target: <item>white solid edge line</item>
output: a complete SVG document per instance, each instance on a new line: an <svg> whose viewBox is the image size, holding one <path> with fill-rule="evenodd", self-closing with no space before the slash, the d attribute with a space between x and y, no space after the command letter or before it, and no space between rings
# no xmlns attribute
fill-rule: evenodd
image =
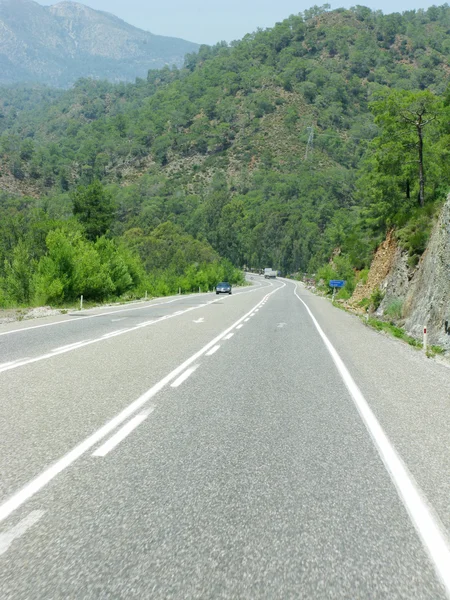
<svg viewBox="0 0 450 600"><path fill-rule="evenodd" d="M92 456L99 457L104 457L112 450L122 441L136 428L144 421L148 418L146 414L138 414L129 421L110 438L93 453Z"/></svg>
<svg viewBox="0 0 450 600"><path fill-rule="evenodd" d="M103 335L100 339L106 339L120 335L125 333L129 331L131 331L131 329L127 328L121 328L123 329L116 330ZM177 313L174 313L173 316L176 316Z"/></svg>
<svg viewBox="0 0 450 600"><path fill-rule="evenodd" d="M57 353L63 352L68 350L75 349L79 346L84 344L90 340L81 340L81 341L70 344L52 349L50 352ZM23 358L24 359L19 359L17 362L25 360L28 360ZM3 365L0 365L1 369Z"/></svg>
<svg viewBox="0 0 450 600"><path fill-rule="evenodd" d="M171 387L176 388L178 387L185 381L195 372L199 365L193 365L195 366L189 368L176 379L171 385Z"/></svg>
<svg viewBox="0 0 450 600"><path fill-rule="evenodd" d="M445 589L447 596L450 597L450 546L438 517L428 503L423 493L413 479L406 466L391 443L339 355L325 334L309 308L297 293L296 285L293 290L296 296L305 307L334 362L345 384L383 462L391 478L417 532Z"/></svg>
<svg viewBox="0 0 450 600"><path fill-rule="evenodd" d="M210 349L214 346L251 313L252 309L226 329L162 379L151 388L96 431L62 457L15 493L7 500L0 505L0 523L43 488L61 472L67 468L96 444L114 430L144 405L169 383L178 376ZM283 288L287 284L283 284L267 294L271 295ZM260 301L254 306L259 306Z"/></svg>
<svg viewBox="0 0 450 600"><path fill-rule="evenodd" d="M207 352L206 351L206 356L211 356L220 349L220 345L216 345Z"/></svg>
<svg viewBox="0 0 450 600"><path fill-rule="evenodd" d="M20 362L24 360L27 360L31 357L27 357L19 359L18 359L4 363L1 363L0 366L0 373L2 369L7 369L5 368L10 367L18 362Z"/></svg>
<svg viewBox="0 0 450 600"><path fill-rule="evenodd" d="M110 438L91 455L103 457L113 449L122 441L154 411L156 406L152 404L140 412L137 416L133 418L121 428ZM132 423L136 423L133 426Z"/></svg>

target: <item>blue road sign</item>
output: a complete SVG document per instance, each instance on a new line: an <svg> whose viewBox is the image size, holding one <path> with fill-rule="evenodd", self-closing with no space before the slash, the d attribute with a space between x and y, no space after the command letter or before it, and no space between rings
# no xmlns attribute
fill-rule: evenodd
<svg viewBox="0 0 450 600"><path fill-rule="evenodd" d="M338 288L342 288L345 284L346 283L345 280L330 280L329 283L330 287Z"/></svg>

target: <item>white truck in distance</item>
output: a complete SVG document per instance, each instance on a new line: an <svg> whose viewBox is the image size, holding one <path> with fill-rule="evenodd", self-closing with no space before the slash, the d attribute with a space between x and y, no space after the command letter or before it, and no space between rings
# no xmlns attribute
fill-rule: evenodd
<svg viewBox="0 0 450 600"><path fill-rule="evenodd" d="M277 274L277 271L272 269L273 268L265 268L264 271L264 277L267 278L276 278Z"/></svg>

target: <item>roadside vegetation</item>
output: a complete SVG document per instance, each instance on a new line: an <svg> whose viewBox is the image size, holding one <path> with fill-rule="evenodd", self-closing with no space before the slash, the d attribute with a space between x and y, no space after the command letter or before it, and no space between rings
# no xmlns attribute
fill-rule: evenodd
<svg viewBox="0 0 450 600"><path fill-rule="evenodd" d="M239 281L242 266L259 269L270 266L284 273L313 273L320 279L346 279L347 285L336 296L345 300L367 272L375 247L392 228L414 267L426 245L433 218L450 187L449 152L450 100L448 62L450 58L450 6L387 15L360 6L330 11L328 5L313 8L232 44L220 43L186 57L184 68L165 68L133 83L115 85L101 81L79 80L71 90L54 92L42 87L13 86L0 92L0 269L0 306L64 302L81 294L99 300L210 287L220 279Z"/></svg>
<svg viewBox="0 0 450 600"><path fill-rule="evenodd" d="M82 294L85 300L97 302L174 294L179 292L208 291L220 280L228 279L232 283L243 283L243 273L227 260L219 257L209 244L195 239L170 222L161 224L148 235L138 228L131 229L121 236L110 236L109 231L113 210L110 197L102 201L103 188L97 181L85 188L79 187L74 194L74 213L78 216L60 220L50 219L40 210L33 211L21 210L16 201L4 202L0 207L0 254L3 258L0 279L0 307L51 305L64 306L78 300Z"/></svg>
<svg viewBox="0 0 450 600"><path fill-rule="evenodd" d="M398 327L394 322L382 321L371 317L366 320L366 324L376 330L385 333L403 341L413 347L419 349L423 349L423 343L405 333L404 328ZM427 356L432 357L444 354L445 350L441 347L436 345L429 345L427 348Z"/></svg>

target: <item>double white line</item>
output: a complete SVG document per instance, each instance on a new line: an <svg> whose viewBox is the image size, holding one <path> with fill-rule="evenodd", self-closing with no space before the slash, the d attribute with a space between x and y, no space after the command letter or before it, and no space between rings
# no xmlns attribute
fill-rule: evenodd
<svg viewBox="0 0 450 600"><path fill-rule="evenodd" d="M172 371L112 419L61 458L35 478L28 483L0 506L0 523L4 520L42 489L60 473L66 469L104 438L145 405L168 384L179 376L204 354L214 347L218 342L224 338L257 308L261 305L264 300L284 287L285 283L268 294L252 309L224 331L217 336L197 352ZM146 413L140 414L141 419L130 420L128 428L134 429L149 415L149 408ZM116 438L112 437L109 442L116 445L129 433L122 428L120 435ZM103 446L103 452L109 448Z"/></svg>

